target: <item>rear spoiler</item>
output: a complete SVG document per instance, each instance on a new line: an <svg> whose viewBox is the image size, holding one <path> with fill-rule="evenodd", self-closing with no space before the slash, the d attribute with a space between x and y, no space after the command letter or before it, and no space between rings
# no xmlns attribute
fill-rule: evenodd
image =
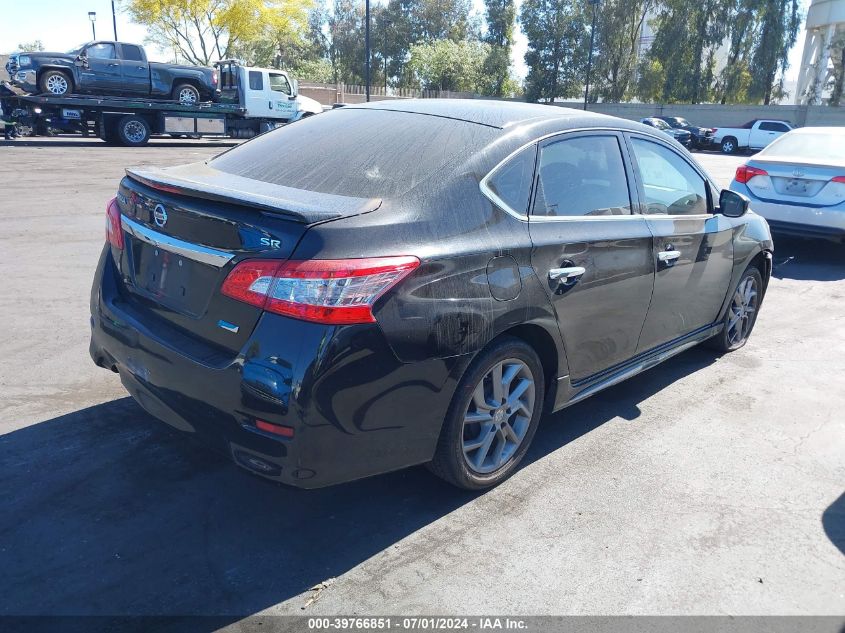
<svg viewBox="0 0 845 633"><path fill-rule="evenodd" d="M126 174L130 179L157 190L179 195L186 195L221 202L251 207L289 218L298 222L310 224L363 214L378 209L382 199L352 197L314 192L265 182L231 174L215 169L204 163L194 163L170 168L126 168Z"/></svg>

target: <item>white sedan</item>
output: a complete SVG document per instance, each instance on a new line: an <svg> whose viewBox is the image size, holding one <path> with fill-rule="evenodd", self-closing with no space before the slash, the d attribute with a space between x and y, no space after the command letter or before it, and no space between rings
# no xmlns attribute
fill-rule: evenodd
<svg viewBox="0 0 845 633"><path fill-rule="evenodd" d="M845 242L845 127L807 127L793 130L782 136L738 168L729 189L743 194L751 200L751 210L766 218L774 232L810 237L821 237Z"/></svg>

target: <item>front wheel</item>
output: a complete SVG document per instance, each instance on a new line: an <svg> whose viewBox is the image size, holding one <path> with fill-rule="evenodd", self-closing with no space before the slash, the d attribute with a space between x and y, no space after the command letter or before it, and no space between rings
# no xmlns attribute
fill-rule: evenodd
<svg viewBox="0 0 845 633"><path fill-rule="evenodd" d="M732 137L728 137L722 140L721 147L721 151L725 154L734 154L737 150L737 141Z"/></svg>
<svg viewBox="0 0 845 633"><path fill-rule="evenodd" d="M544 398L544 378L542 366L535 351L523 341L509 337L502 339L480 354L467 369L453 397L430 468L434 473L455 486L470 490L479 490L498 485L513 473L524 456L536 431L542 411Z"/></svg>
<svg viewBox="0 0 845 633"><path fill-rule="evenodd" d="M43 73L39 79L38 84L40 92L50 96L65 96L71 93L72 89L72 82L68 74L63 71L57 70L48 70Z"/></svg>
<svg viewBox="0 0 845 633"><path fill-rule="evenodd" d="M723 328L721 332L707 342L710 347L722 352L728 352L736 350L745 345L755 324L762 298L763 290L762 276L756 266L746 270L740 279L732 295L723 319Z"/></svg>

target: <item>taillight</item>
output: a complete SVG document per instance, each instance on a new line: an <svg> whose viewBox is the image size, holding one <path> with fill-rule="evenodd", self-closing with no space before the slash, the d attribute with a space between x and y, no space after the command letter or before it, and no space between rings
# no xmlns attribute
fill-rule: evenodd
<svg viewBox="0 0 845 633"><path fill-rule="evenodd" d="M122 250L124 247L124 237L121 224L121 212L115 197L108 202L106 210L106 240L113 246Z"/></svg>
<svg viewBox="0 0 845 633"><path fill-rule="evenodd" d="M265 260L246 260L238 264L228 275L221 288L222 294L275 313L317 323L334 324L375 323L372 307L376 300L419 266L419 259L412 256L397 256L359 259L291 261Z"/></svg>
<svg viewBox="0 0 845 633"><path fill-rule="evenodd" d="M740 183L746 183L756 176L768 176L768 173L764 170L754 167L746 165L743 165L737 168L735 176L735 180Z"/></svg>
<svg viewBox="0 0 845 633"><path fill-rule="evenodd" d="M837 176L832 179L831 182L841 183L845 184L845 176Z"/></svg>
<svg viewBox="0 0 845 633"><path fill-rule="evenodd" d="M212 85L216 86L218 83L218 73L215 69L212 72Z"/></svg>

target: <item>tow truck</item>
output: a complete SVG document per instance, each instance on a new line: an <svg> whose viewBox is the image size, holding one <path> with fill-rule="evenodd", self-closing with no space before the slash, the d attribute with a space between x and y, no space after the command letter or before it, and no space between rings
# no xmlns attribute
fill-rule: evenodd
<svg viewBox="0 0 845 633"><path fill-rule="evenodd" d="M5 113L19 123L32 129L50 125L85 133L92 129L104 142L129 146L144 146L154 134L178 136L226 136L236 138L248 138L323 111L322 106L315 100L298 94L298 82L283 70L249 67L236 60L229 59L214 63L219 75L220 94L217 101L182 104L175 101L142 97L128 97L93 95L76 95L56 96L27 94L7 82L0 85L0 105Z"/></svg>

